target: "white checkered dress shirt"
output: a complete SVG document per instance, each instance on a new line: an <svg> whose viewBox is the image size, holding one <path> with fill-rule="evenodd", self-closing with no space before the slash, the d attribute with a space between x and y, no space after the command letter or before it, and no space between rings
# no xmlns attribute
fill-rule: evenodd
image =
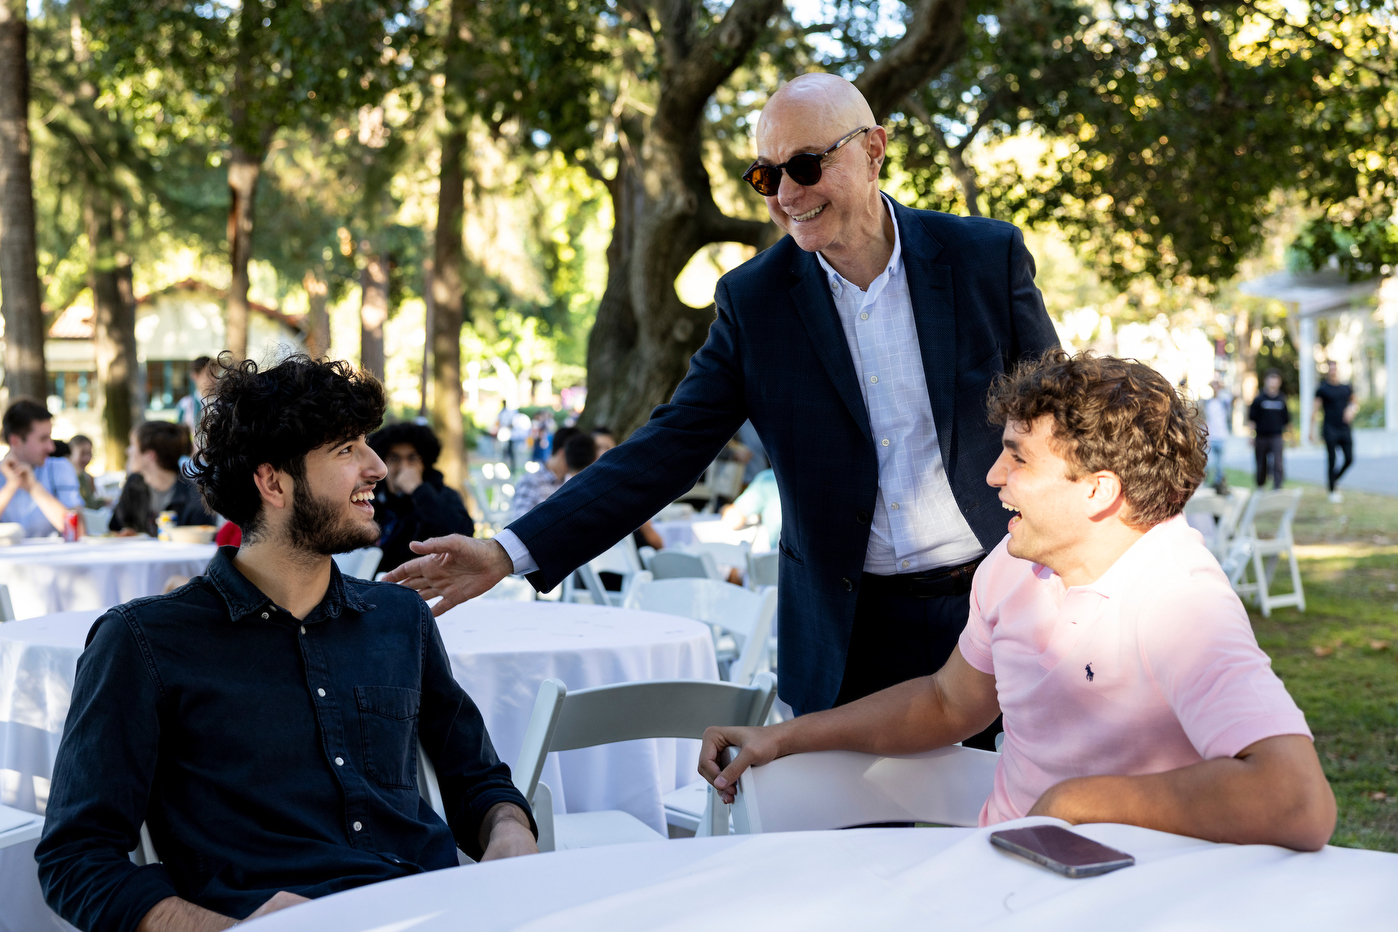
<svg viewBox="0 0 1398 932"><path fill-rule="evenodd" d="M956 505L942 462L901 250L901 237L894 221L895 245L886 269L864 292L842 278L818 252L847 339L866 406L878 458L878 491L864 571L882 575L913 573L965 563L985 552Z"/></svg>

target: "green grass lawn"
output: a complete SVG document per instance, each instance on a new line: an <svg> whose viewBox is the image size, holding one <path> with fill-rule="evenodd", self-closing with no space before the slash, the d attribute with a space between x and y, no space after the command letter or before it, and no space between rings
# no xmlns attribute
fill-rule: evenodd
<svg viewBox="0 0 1398 932"><path fill-rule="evenodd" d="M1269 620L1248 606L1258 641L1273 659L1274 668L1306 715L1339 806L1339 820L1332 844L1398 852L1398 498L1347 491L1342 505L1329 504L1322 488L1297 484L1305 492L1295 526L1307 607L1303 614L1291 608L1276 609ZM1230 482L1251 485L1244 473L1230 473ZM1274 590L1289 587L1279 571Z"/></svg>

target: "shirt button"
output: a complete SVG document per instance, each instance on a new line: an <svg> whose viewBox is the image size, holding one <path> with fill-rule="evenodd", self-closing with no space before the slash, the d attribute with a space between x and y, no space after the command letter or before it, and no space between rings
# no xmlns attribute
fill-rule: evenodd
<svg viewBox="0 0 1398 932"><path fill-rule="evenodd" d="M910 562L906 560L902 561L902 568L907 568L910 566Z"/></svg>
<svg viewBox="0 0 1398 932"><path fill-rule="evenodd" d="M899 507L899 503L895 502L891 504L892 511L893 510L898 510L900 506Z"/></svg>
<svg viewBox="0 0 1398 932"><path fill-rule="evenodd" d="M363 826L361 822L355 821L352 825L353 830L357 832L361 831Z"/></svg>
<svg viewBox="0 0 1398 932"><path fill-rule="evenodd" d="M863 312L860 316L861 321L862 320L867 320L869 316L867 312Z"/></svg>
<svg viewBox="0 0 1398 932"><path fill-rule="evenodd" d="M304 635L306 633L306 629L304 625L303 625L301 626L300 627L300 633Z"/></svg>
<svg viewBox="0 0 1398 932"><path fill-rule="evenodd" d="M870 382L873 383L877 383L879 378L875 375L870 377Z"/></svg>
<svg viewBox="0 0 1398 932"><path fill-rule="evenodd" d="M265 620L269 618L269 613L265 611L261 613L261 618Z"/></svg>
<svg viewBox="0 0 1398 932"><path fill-rule="evenodd" d="M318 688L317 691L318 696L322 697L326 697L326 692L324 688Z"/></svg>
<svg viewBox="0 0 1398 932"><path fill-rule="evenodd" d="M344 759L338 756L334 759L336 766L344 766Z"/></svg>
<svg viewBox="0 0 1398 932"><path fill-rule="evenodd" d="M885 438L881 440L881 444L886 447L889 445L890 441L886 438Z"/></svg>

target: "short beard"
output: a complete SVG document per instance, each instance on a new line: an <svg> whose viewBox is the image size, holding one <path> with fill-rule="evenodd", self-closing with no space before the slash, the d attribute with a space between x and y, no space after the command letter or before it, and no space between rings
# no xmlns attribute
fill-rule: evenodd
<svg viewBox="0 0 1398 932"><path fill-rule="evenodd" d="M292 511L288 527L289 542L295 550L330 556L376 545L380 534L377 528L362 527L337 514L338 510L332 502L316 497L307 490L305 494L293 494Z"/></svg>

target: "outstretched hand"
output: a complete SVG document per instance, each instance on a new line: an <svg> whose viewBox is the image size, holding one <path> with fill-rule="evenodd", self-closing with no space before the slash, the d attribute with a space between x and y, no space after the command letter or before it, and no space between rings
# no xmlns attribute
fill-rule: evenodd
<svg viewBox="0 0 1398 932"><path fill-rule="evenodd" d="M513 570L513 563L502 546L495 541L470 538L458 534L410 543L410 548L423 556L400 565L384 577L386 581L402 584L416 590L425 601L440 595L441 599L433 608L433 615L440 615L464 601L486 592Z"/></svg>
<svg viewBox="0 0 1398 932"><path fill-rule="evenodd" d="M715 787L726 804L734 803L737 782L742 773L749 767L768 763L781 755L778 741L771 728L734 726L728 727L710 726L703 736L698 768L700 775ZM720 768L723 751L730 747L740 749L735 758L727 767Z"/></svg>

